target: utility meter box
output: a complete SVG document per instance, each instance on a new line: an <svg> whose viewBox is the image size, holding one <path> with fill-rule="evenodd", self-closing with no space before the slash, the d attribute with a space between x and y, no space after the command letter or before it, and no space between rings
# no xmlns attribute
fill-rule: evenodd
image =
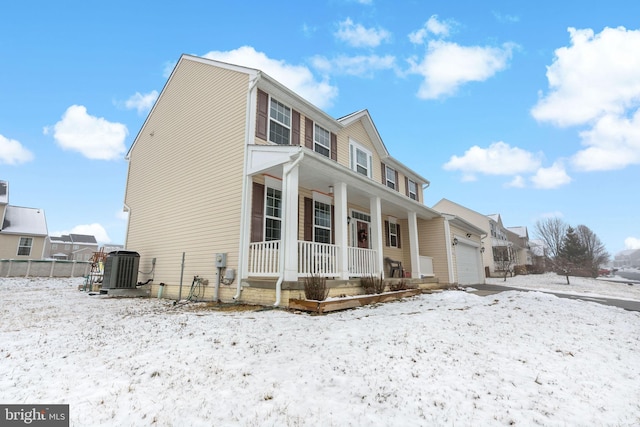
<svg viewBox="0 0 640 427"><path fill-rule="evenodd" d="M215 262L216 268L226 268L227 262L227 253L217 253L215 256Z"/></svg>

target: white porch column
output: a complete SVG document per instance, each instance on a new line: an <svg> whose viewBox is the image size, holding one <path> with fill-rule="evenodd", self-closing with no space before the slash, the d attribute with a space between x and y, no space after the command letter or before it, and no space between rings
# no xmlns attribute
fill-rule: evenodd
<svg viewBox="0 0 640 427"><path fill-rule="evenodd" d="M416 212L410 211L408 215L409 242L410 246L411 272L411 278L420 278L421 276L419 254L419 244L417 222L417 216Z"/></svg>
<svg viewBox="0 0 640 427"><path fill-rule="evenodd" d="M338 247L338 271L340 275L339 278L346 281L349 277L348 252L348 228L347 219L348 215L347 206L347 185L343 181L334 186L334 211L335 217L334 221L335 225L335 243Z"/></svg>
<svg viewBox="0 0 640 427"><path fill-rule="evenodd" d="M370 200L371 232L371 236L370 237L372 249L376 250L376 258L378 274L383 274L384 270L383 247L383 234L381 205L381 201L380 197L372 197Z"/></svg>
<svg viewBox="0 0 640 427"><path fill-rule="evenodd" d="M299 191L298 187L299 167L296 161L293 167L289 164L283 165L283 183L282 192L283 204L282 233L281 238L282 246L280 254L284 259L284 281L296 281L298 278L298 197Z"/></svg>

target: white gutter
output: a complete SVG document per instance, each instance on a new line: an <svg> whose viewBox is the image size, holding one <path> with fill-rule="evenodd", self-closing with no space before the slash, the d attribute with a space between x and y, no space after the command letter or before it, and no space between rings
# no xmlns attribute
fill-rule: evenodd
<svg viewBox="0 0 640 427"><path fill-rule="evenodd" d="M251 141L251 131L253 122L251 118L254 105L252 102L253 97L252 94L260 78L260 72L258 72L253 79L249 80L249 86L247 94L247 104L245 126L245 144L244 155L243 178L241 212L241 223L239 240L238 267L237 289L236 293L233 297L233 300L237 300L240 296L242 288L242 279L245 271L246 255L246 240L248 226L247 222L247 199L249 192L249 180L247 176L248 162L248 146Z"/></svg>
<svg viewBox="0 0 640 427"><path fill-rule="evenodd" d="M276 300L273 307L279 307L281 300L281 296L282 284L284 280L285 268L285 257L283 256L284 248L284 242L286 242L286 236L288 227L287 224L287 211L288 207L283 204L282 213L283 215L282 222L285 226L282 228L281 239L283 246L280 251L279 260L279 265L280 275L276 284ZM304 151L301 150L295 160L290 164L283 164L283 190L288 192L289 191L287 183L288 176L290 173L299 163L304 157Z"/></svg>

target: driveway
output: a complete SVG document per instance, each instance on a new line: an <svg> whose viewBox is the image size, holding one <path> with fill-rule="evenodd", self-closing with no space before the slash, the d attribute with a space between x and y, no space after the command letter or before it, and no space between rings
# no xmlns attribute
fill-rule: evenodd
<svg viewBox="0 0 640 427"><path fill-rule="evenodd" d="M640 301L636 301L622 300L613 298L588 296L568 294L559 293L546 291L532 290L499 285L483 284L468 286L474 291L470 290L468 292L483 296L491 295L506 291L533 291L549 293L561 298L565 298L595 302L600 304L618 307L630 311L640 312Z"/></svg>

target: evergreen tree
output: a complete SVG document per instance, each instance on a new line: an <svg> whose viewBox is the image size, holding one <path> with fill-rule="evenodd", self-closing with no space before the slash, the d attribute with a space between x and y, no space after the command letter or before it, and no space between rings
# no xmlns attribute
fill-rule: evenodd
<svg viewBox="0 0 640 427"><path fill-rule="evenodd" d="M569 275L572 270L585 267L588 262L587 248L581 241L579 236L573 228L569 226L563 239L562 244L558 252L557 260L567 279L567 284L570 284L569 279Z"/></svg>

